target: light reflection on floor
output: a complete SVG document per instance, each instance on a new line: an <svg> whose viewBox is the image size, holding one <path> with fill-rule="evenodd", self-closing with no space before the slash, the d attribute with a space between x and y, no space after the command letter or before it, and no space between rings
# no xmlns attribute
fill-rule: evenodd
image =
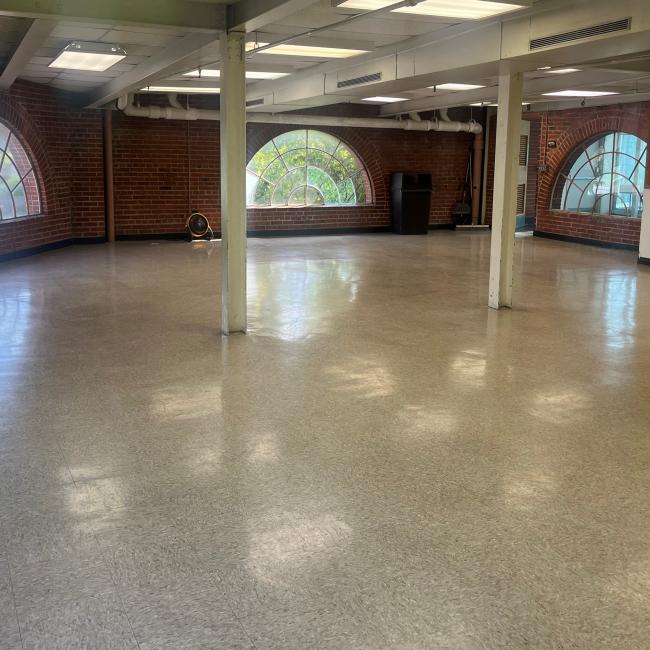
<svg viewBox="0 0 650 650"><path fill-rule="evenodd" d="M529 238L516 240L514 309L497 313L486 308L490 233L433 233L427 237L365 236L253 240L249 241L249 335L219 336L220 243L165 242L70 248L0 266L0 646L27 634L28 647L83 647L90 638L107 647L216 647L353 648L526 647L645 647L650 633L650 480L650 269L638 267L634 255Z"/></svg>

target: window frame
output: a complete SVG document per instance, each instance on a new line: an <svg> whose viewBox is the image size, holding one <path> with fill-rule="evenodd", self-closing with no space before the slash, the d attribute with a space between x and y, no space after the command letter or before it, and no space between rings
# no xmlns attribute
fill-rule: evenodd
<svg viewBox="0 0 650 650"><path fill-rule="evenodd" d="M374 194L371 179L364 161L350 144L339 136L324 130L308 128L285 130L275 135L258 148L248 161L246 166L247 180L247 209L278 209L285 210L321 208L360 208L374 205ZM316 170L321 174L325 174L338 193L339 202L333 203L325 202L325 196L320 186L310 181L309 175L310 169ZM303 172L303 182L290 190L285 203L273 203L274 196L282 181L298 170ZM271 147L275 155L261 170L251 169L251 165L260 152ZM281 151L284 145L279 146L277 140L294 134L304 134L304 145L289 148ZM269 204L257 204L249 201L249 197L254 200L260 181L269 186ZM320 146L311 146L310 133L321 134L337 144L330 150ZM284 165L284 172L275 181L264 178L267 170L279 161ZM351 173L346 165L336 154L341 148L345 149L352 157L356 170ZM304 151L304 163L295 167L289 167L284 157ZM350 182L354 195L354 202L341 202L342 185ZM338 183L328 172L334 160L346 173ZM321 166L310 163L310 152L314 152L321 156L328 156L327 165ZM357 188L353 185L356 176L358 183L363 185L365 200L359 201ZM321 197L322 202L307 203L307 196L310 190L314 194ZM291 204L292 197L301 191L304 197L303 202ZM249 175L256 178L253 192L249 191L248 180Z"/></svg>
<svg viewBox="0 0 650 650"><path fill-rule="evenodd" d="M563 163L555 180L551 197L551 210L588 216L630 219L640 219L642 214L644 193L642 177L640 185L634 179L640 166L645 176L648 143L636 134L625 131L608 130L592 136L578 144ZM601 179L609 177L608 191L596 196L591 210L580 209L587 190ZM639 207L634 215L629 209L624 215L616 211L617 198L625 194L629 194L638 198ZM644 145L638 157L620 149L620 136L631 136ZM612 144L602 151L590 153L589 149L600 140L605 140L608 136L612 136ZM632 188L632 192L615 192L616 177L625 179ZM629 175L624 174L617 162L628 157L634 163ZM568 208L569 192L572 187L580 193L575 208ZM611 162L611 168L599 171L593 163L599 159ZM580 173L586 169L591 170L591 175L580 180ZM607 211L598 210L603 203L603 199L607 199ZM584 156L585 160L576 168ZM627 207L630 203L623 202ZM580 183L585 183L583 188Z"/></svg>
<svg viewBox="0 0 650 650"><path fill-rule="evenodd" d="M43 198L42 185L39 170L30 147L24 141L16 127L0 117L0 125L8 131L7 140L0 147L0 186L4 186L11 199L14 216L6 217L0 213L0 226L24 221L30 219L42 217L44 213L43 208ZM20 176L18 183L11 188L1 172L7 156ZM29 166L29 168L25 173L21 173L19 168L9 151L12 141L16 142ZM17 209L14 191L22 185L27 213L16 217ZM31 173L33 180L33 187L29 187L26 182ZM37 204L37 211L30 211L30 204Z"/></svg>

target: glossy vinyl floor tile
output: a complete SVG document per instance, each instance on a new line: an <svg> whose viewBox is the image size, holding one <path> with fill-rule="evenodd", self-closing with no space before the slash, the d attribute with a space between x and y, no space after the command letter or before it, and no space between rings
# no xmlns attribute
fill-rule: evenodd
<svg viewBox="0 0 650 650"><path fill-rule="evenodd" d="M22 647L22 644L17 614L14 599L14 593L8 564L2 553L2 549L0 549L0 649L5 650L17 650Z"/></svg>
<svg viewBox="0 0 650 650"><path fill-rule="evenodd" d="M435 232L423 238L387 235L249 240L248 276L249 329L247 336L219 336L220 242L120 243L112 246L74 247L0 265L0 399L0 649L134 648L412 649L451 648L646 648L650 637L650 269L636 265L635 255L531 238L516 240L513 310L495 311L486 308L490 234Z"/></svg>
<svg viewBox="0 0 650 650"><path fill-rule="evenodd" d="M49 648L61 648L80 649L93 648L104 650L138 649L137 643L130 625L121 599L113 594L103 594L72 601L67 601L51 607L46 607L42 604L20 610L20 617L23 645L24 649Z"/></svg>

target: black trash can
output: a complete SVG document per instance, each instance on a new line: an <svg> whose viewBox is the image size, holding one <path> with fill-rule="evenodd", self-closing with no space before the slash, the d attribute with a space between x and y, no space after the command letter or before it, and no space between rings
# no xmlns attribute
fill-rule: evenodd
<svg viewBox="0 0 650 650"><path fill-rule="evenodd" d="M391 183L392 228L394 232L407 235L416 234L427 234L428 230L432 188L432 179L430 173L422 172L398 172L391 175Z"/></svg>

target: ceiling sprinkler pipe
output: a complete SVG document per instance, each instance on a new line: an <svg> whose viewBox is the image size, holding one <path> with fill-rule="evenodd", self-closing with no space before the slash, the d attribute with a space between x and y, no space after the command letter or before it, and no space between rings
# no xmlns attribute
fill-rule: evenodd
<svg viewBox="0 0 650 650"><path fill-rule="evenodd" d="M482 126L473 120L468 122L417 120L398 120L386 118L372 118L342 117L287 114L247 113L247 122L254 123L284 124L299 126L319 126L365 128L398 129L416 131L436 131L478 133L482 133ZM216 110L190 108L186 109L175 105L166 107L152 106L141 107L133 105L133 99L131 95L124 97L120 97L117 103L118 108L123 111L125 115L152 119L199 120L220 121L220 112Z"/></svg>

